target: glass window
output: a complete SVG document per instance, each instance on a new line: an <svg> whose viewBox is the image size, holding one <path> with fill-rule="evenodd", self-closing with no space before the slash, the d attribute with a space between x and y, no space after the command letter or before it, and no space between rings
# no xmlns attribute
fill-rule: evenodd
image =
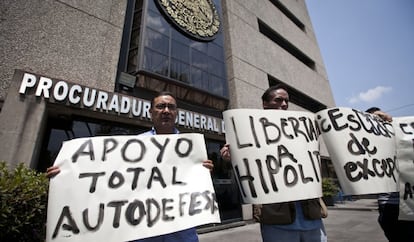
<svg viewBox="0 0 414 242"><path fill-rule="evenodd" d="M171 64L170 77L181 82L188 83L189 83L190 78L189 71L190 69L189 64L185 63L182 62L176 59L172 59L171 62Z"/></svg>
<svg viewBox="0 0 414 242"><path fill-rule="evenodd" d="M196 68L193 67L191 70L191 82L194 87L206 90L208 89L208 73L200 69Z"/></svg>
<svg viewBox="0 0 414 242"><path fill-rule="evenodd" d="M209 73L213 73L218 76L223 77L225 73L224 72L224 63L221 62L216 60L217 59L209 58L208 67L208 71Z"/></svg>
<svg viewBox="0 0 414 242"><path fill-rule="evenodd" d="M214 75L210 75L209 84L209 90L210 90L215 94L220 96L224 96L227 95L227 89L224 88L223 85L219 85L224 81L219 77Z"/></svg>
<svg viewBox="0 0 414 242"><path fill-rule="evenodd" d="M147 30L145 42L145 46L151 48L151 49L166 55L170 54L169 53L169 41L168 37L160 33L149 28L147 28Z"/></svg>
<svg viewBox="0 0 414 242"><path fill-rule="evenodd" d="M147 48L145 48L144 59L143 67L147 70L152 72L166 76L168 76L168 56L163 55L151 50Z"/></svg>
<svg viewBox="0 0 414 242"><path fill-rule="evenodd" d="M191 40L187 38L182 34L175 29L173 28L171 28L172 35L172 39L173 39L182 43L188 45L191 43Z"/></svg>
<svg viewBox="0 0 414 242"><path fill-rule="evenodd" d="M141 21L142 13L142 9L139 9L139 10L135 12L133 19L134 22L139 22ZM135 26L138 27L140 26Z"/></svg>
<svg viewBox="0 0 414 242"><path fill-rule="evenodd" d="M213 43L210 43L208 46L208 55L213 57L218 60L223 60L223 50L222 48L218 46Z"/></svg>
<svg viewBox="0 0 414 242"><path fill-rule="evenodd" d="M137 29L133 29L131 35L130 49L138 48L139 46L139 40L140 32L140 28L135 28Z"/></svg>
<svg viewBox="0 0 414 242"><path fill-rule="evenodd" d="M172 41L171 56L176 59L178 59L183 62L188 63L189 63L189 57L190 55L189 46L173 40Z"/></svg>
<svg viewBox="0 0 414 242"><path fill-rule="evenodd" d="M128 59L128 63L127 70L128 72L132 72L136 70L138 65L138 49L134 49L129 52Z"/></svg>
<svg viewBox="0 0 414 242"><path fill-rule="evenodd" d="M192 64L193 66L203 70L206 71L208 71L208 59L209 59L207 55L203 54L203 53L193 49L191 52Z"/></svg>
<svg viewBox="0 0 414 242"><path fill-rule="evenodd" d="M207 42L197 41L188 37L164 18L163 14L161 14L153 0L148 0L148 8L145 21L142 23L146 23L144 36L144 44L146 48L143 49L143 62L139 66L147 71L157 73L166 77L192 86L207 92L226 97L227 95L227 81L224 56L223 42L222 33L219 33L213 41ZM215 1L218 11L221 12L220 1ZM209 85L209 76L214 75L211 79ZM133 26L133 29L140 28L137 26Z"/></svg>
<svg viewBox="0 0 414 242"><path fill-rule="evenodd" d="M215 44L218 46L220 46L222 48L224 44L224 40L222 32L219 32L213 42Z"/></svg>
<svg viewBox="0 0 414 242"><path fill-rule="evenodd" d="M203 53L207 53L207 49L208 45L207 43L197 42L192 42L191 44L191 48L192 48L199 51Z"/></svg>
<svg viewBox="0 0 414 242"><path fill-rule="evenodd" d="M155 4L154 0L148 0L147 2L148 4L148 8L154 11L158 11L158 10Z"/></svg>
<svg viewBox="0 0 414 242"><path fill-rule="evenodd" d="M159 14L152 11L148 11L147 23L147 27L151 27L153 29L157 30L157 31L166 35L169 35L170 28L169 25L163 17Z"/></svg>

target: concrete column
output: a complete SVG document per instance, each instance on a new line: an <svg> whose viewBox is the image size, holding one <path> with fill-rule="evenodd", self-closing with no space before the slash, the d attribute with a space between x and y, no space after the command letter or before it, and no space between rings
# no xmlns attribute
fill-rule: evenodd
<svg viewBox="0 0 414 242"><path fill-rule="evenodd" d="M34 95L26 95L19 94L19 88L24 72L16 69L10 87L2 109L0 115L0 161L6 161L11 167L15 167L19 163L25 163L31 167L35 166L39 150L40 150L42 134L46 117L46 104L44 100L36 98Z"/></svg>

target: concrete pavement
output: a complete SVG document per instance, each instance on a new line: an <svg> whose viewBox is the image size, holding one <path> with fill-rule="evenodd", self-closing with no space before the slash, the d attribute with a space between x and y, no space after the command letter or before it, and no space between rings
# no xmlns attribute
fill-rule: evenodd
<svg viewBox="0 0 414 242"><path fill-rule="evenodd" d="M342 203L338 203L334 206L328 207L328 218L323 219L329 242L364 242L368 241L383 242L387 242L382 230L377 221L378 214L377 207L377 203L376 199L359 199L354 201L346 201ZM212 228L198 230L200 242L261 242L259 223L247 222L237 222L232 224L217 226L225 229L211 232Z"/></svg>

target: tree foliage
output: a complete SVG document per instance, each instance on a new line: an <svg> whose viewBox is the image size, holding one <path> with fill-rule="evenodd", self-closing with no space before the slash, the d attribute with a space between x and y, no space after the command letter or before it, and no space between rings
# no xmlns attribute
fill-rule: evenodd
<svg viewBox="0 0 414 242"><path fill-rule="evenodd" d="M48 180L44 173L39 173L27 167L22 163L18 165L14 170L9 170L6 162L0 162L0 241L45 241L47 204L48 184Z"/></svg>

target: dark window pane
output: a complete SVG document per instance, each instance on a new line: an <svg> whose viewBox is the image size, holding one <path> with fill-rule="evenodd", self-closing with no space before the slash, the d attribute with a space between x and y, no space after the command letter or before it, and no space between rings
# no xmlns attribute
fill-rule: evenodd
<svg viewBox="0 0 414 242"><path fill-rule="evenodd" d="M224 59L223 56L223 49L220 47L212 43L210 43L208 47L208 55L213 57L218 60L222 60Z"/></svg>
<svg viewBox="0 0 414 242"><path fill-rule="evenodd" d="M172 43L171 54L172 58L174 58L186 63L189 63L189 48L188 46L173 40Z"/></svg>
<svg viewBox="0 0 414 242"><path fill-rule="evenodd" d="M179 32L174 28L171 28L172 38L173 39L187 45L189 45L189 44L194 41L192 41L188 38Z"/></svg>
<svg viewBox="0 0 414 242"><path fill-rule="evenodd" d="M224 75L224 63L221 62L216 60L213 58L209 58L209 67L208 69L209 73L214 73L215 75L223 77Z"/></svg>
<svg viewBox="0 0 414 242"><path fill-rule="evenodd" d="M128 62L127 71L130 72L136 71L138 66L138 49L134 49L129 52L128 58Z"/></svg>
<svg viewBox="0 0 414 242"><path fill-rule="evenodd" d="M151 11L148 11L147 23L147 27L150 27L158 32L162 33L166 35L169 35L169 32L170 26L161 15Z"/></svg>
<svg viewBox="0 0 414 242"><path fill-rule="evenodd" d="M221 31L221 29L218 34L217 34L215 39L214 39L212 43L216 44L218 46L223 47L224 40L223 35Z"/></svg>
<svg viewBox="0 0 414 242"><path fill-rule="evenodd" d="M175 59L171 59L171 66L170 77L174 79L185 83L189 83L189 64L187 64Z"/></svg>
<svg viewBox="0 0 414 242"><path fill-rule="evenodd" d="M196 68L193 67L191 71L191 82L194 87L201 89L207 90L208 88L208 73L200 69Z"/></svg>
<svg viewBox="0 0 414 242"><path fill-rule="evenodd" d="M196 50L192 49L191 53L192 61L192 65L196 67L205 71L209 70L208 69L208 57L204 54Z"/></svg>
<svg viewBox="0 0 414 242"><path fill-rule="evenodd" d="M154 0L149 0L147 1L148 5L148 8L154 11L158 11L158 10L155 4ZM138 0L137 2L139 2Z"/></svg>
<svg viewBox="0 0 414 242"><path fill-rule="evenodd" d="M166 76L168 76L168 57L160 54L147 48L145 48L143 68L151 72L157 73Z"/></svg>
<svg viewBox="0 0 414 242"><path fill-rule="evenodd" d="M207 53L207 48L208 44L207 43L197 42L193 41L190 46L191 46L191 48L195 49L203 53Z"/></svg>
<svg viewBox="0 0 414 242"><path fill-rule="evenodd" d="M132 32L131 36L130 49L138 48L139 44L139 38L140 32L140 28L136 28L138 29L133 29Z"/></svg>
<svg viewBox="0 0 414 242"><path fill-rule="evenodd" d="M142 11L143 10L139 10L135 12L133 19L134 22L138 23L136 24L138 25L136 26L140 26L140 24L137 24L139 23L141 23Z"/></svg>
<svg viewBox="0 0 414 242"><path fill-rule="evenodd" d="M169 55L169 39L167 36L163 35L160 33L149 28L147 28L147 30L145 42L145 46L157 51L165 55Z"/></svg>
<svg viewBox="0 0 414 242"><path fill-rule="evenodd" d="M209 90L213 93L217 95L223 96L224 94L224 87L225 83L223 79L219 77L214 75L210 75L209 82Z"/></svg>
<svg viewBox="0 0 414 242"><path fill-rule="evenodd" d="M134 14L133 25L130 34L131 35L127 67L127 71L131 73L137 71L141 68L147 71L156 73L170 79L185 83L207 92L222 96L227 96L228 90L226 79L226 71L224 62L223 35L221 29L215 39L209 42L200 42L188 37L168 22L160 12L156 3L152 0L147 1L136 1L136 8L139 9ZM221 0L213 0L217 6L217 10L221 14ZM142 6L143 2L147 3L147 7L146 12L137 6ZM140 23L147 24L142 29ZM143 56L137 57L138 53L143 53ZM139 21L142 17L145 17L145 21ZM141 36L142 41L138 42Z"/></svg>

